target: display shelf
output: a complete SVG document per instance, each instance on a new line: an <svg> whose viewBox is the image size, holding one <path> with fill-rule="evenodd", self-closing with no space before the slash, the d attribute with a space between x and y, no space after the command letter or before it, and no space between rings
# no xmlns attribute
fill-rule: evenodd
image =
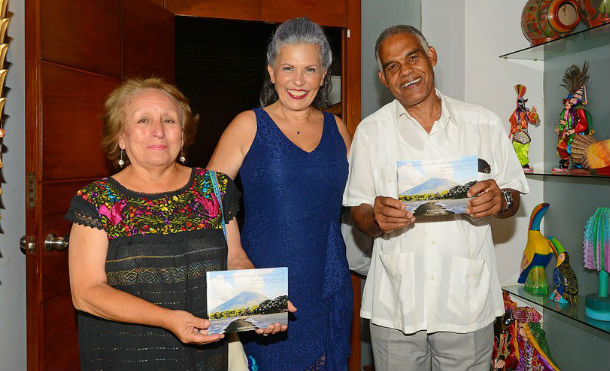
<svg viewBox="0 0 610 371"><path fill-rule="evenodd" d="M610 23L576 32L558 39L547 42L539 45L526 48L505 54L500 56L500 58L507 59L534 60L538 60L542 61L548 59L559 57L578 52L606 45L610 42Z"/></svg>
<svg viewBox="0 0 610 371"><path fill-rule="evenodd" d="M551 232L560 241L574 260L572 266L577 277L581 294L576 305L558 303L549 299L549 295L541 296L532 295L524 290L523 285L512 285L503 287L515 300L540 308L544 316L544 328L549 347L554 359L562 369L579 370L595 370L608 369L610 336L610 323L585 317L585 294L591 293L597 286L594 273L586 270L580 259L582 252L583 224L598 207L609 207L610 176L576 171L565 173L556 173L551 170L559 165L559 158L556 152L557 135L550 130L543 133L543 161L535 164L535 172L525 174L528 180L536 180L542 187L544 201L552 205L552 210L545 220L545 232ZM540 107L552 127L559 121L559 114L564 107L562 103L566 93L559 85L567 68L574 63L579 66L589 60L590 75L596 79L587 87L589 96L598 99L587 107L593 117L598 118L593 127L597 132L596 139L608 138L608 120L610 107L607 103L609 81L608 66L610 39L610 23L586 30L582 24L571 35L536 46L522 49L499 56L502 59L542 61L543 65L542 73L544 105Z"/></svg>
<svg viewBox="0 0 610 371"><path fill-rule="evenodd" d="M518 284L514 285L503 286L502 289L513 295L514 295L527 301L541 306L546 309L547 309L597 330L598 330L610 335L610 322L600 321L585 316L585 296L579 295L577 305L572 305L568 303L563 304L549 300L549 295L541 296L534 295L529 293L524 290L524 286Z"/></svg>
<svg viewBox="0 0 610 371"><path fill-rule="evenodd" d="M558 177L565 178L571 178L576 177L576 178L599 179L605 179L610 181L610 176L593 173L585 173L581 171L573 171L566 173L560 173L552 172L552 170L548 170L540 171L535 170L534 172L523 172L527 177L532 176Z"/></svg>

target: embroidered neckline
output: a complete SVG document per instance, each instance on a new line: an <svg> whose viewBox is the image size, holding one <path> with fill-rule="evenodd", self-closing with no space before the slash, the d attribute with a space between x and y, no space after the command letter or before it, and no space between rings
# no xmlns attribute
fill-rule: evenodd
<svg viewBox="0 0 610 371"><path fill-rule="evenodd" d="M196 173L201 173L201 175L205 175L208 170L202 169L197 169L197 172L195 168L191 168L191 172L188 180L186 184L177 189L169 191L156 193L151 193L139 192L128 188L124 186L119 182L111 176L106 178L109 183L115 188L126 196L135 198L140 197L144 197L151 200L154 200L166 197L169 197L180 194L186 191L192 187L195 179Z"/></svg>
<svg viewBox="0 0 610 371"><path fill-rule="evenodd" d="M203 169L196 168L191 171L191 178L187 184L179 189L173 191L149 195L135 192L126 188L111 178L104 178L80 190L77 194L82 200L94 206L101 225L106 232L109 239L146 234L156 234L165 235L180 232L193 231L205 229L221 229L222 216L219 203L213 191L211 181L207 171ZM226 193L229 178L224 176L218 178L221 197Z"/></svg>

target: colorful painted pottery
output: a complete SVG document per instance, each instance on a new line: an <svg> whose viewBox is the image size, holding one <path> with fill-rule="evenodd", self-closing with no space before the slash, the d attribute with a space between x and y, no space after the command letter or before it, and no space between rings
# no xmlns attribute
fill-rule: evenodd
<svg viewBox="0 0 610 371"><path fill-rule="evenodd" d="M579 10L580 16L584 23L590 27L596 27L606 23L610 23L610 0L579 0Z"/></svg>
<svg viewBox="0 0 610 371"><path fill-rule="evenodd" d="M580 21L577 0L529 0L526 4L523 10L521 20L522 30L526 38L531 42L532 46L538 45L567 35L577 26Z"/></svg>

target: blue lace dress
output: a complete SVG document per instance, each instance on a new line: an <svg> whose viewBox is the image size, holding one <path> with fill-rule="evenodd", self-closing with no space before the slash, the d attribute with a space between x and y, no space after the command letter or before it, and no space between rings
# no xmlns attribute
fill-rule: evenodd
<svg viewBox="0 0 610 371"><path fill-rule="evenodd" d="M340 231L340 217L342 196L348 173L345 144L339 132L333 115L324 112L324 124L322 137L317 148L311 152L303 151L286 137L263 109L254 109L257 120L257 133L240 169L243 191L245 217L242 233L242 245L256 268L287 266L289 278L289 298L299 310L290 316L288 332L266 337L245 334L242 338L247 355L258 371L305 370L346 370L350 349L349 341L352 311L352 290L344 244Z"/></svg>

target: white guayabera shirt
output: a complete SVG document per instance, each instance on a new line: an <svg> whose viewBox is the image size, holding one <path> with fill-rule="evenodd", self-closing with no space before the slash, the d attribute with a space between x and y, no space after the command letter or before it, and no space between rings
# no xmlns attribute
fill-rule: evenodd
<svg viewBox="0 0 610 371"><path fill-rule="evenodd" d="M477 330L493 322L495 317L505 313L497 271L489 217L476 219L464 214L433 218L419 217L413 225L375 239L368 275L364 289L361 316L380 326L399 329L407 334L425 329L429 332L446 331L463 333ZM478 173L478 180L494 179L500 188L511 188L525 194L529 191L522 169L506 133L497 115L480 106L463 102L445 96L436 91L442 102L441 118L435 122L429 134L410 116L399 102L394 100L363 120L358 127L353 140L349 157L350 171L343 199L344 206L357 206L363 203L373 205L376 196L398 197L396 162L400 160L435 160L477 155L491 166L491 173Z"/></svg>

